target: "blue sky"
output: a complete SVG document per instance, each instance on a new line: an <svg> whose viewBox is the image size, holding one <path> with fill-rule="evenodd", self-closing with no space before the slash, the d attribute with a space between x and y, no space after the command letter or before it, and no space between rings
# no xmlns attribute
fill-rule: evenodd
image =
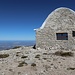
<svg viewBox="0 0 75 75"><path fill-rule="evenodd" d="M34 30L35 28L39 28L50 13L55 9L59 7L67 7L72 9L75 10L75 0L0 0L0 40L35 40L35 35L36 35Z"/></svg>

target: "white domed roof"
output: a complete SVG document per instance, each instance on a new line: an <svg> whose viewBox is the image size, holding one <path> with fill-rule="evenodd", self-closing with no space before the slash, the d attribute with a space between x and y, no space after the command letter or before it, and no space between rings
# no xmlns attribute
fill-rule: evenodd
<svg viewBox="0 0 75 75"><path fill-rule="evenodd" d="M70 20L73 24L74 26L75 22L75 12L72 10L68 8L64 7L59 7L61 8L58 8L55 10L50 14L49 15L40 28L41 29L45 28L43 27L48 27L48 26L52 27L52 25L58 25L57 26L61 24L58 24L58 22L58 21L55 21L59 19L59 21L61 21L60 23L63 23L61 25L70 25L70 22L69 22ZM55 24L56 22L57 24ZM68 22L69 24L67 24ZM72 25L72 24L71 23L71 25ZM55 26L53 26L53 27L54 27Z"/></svg>

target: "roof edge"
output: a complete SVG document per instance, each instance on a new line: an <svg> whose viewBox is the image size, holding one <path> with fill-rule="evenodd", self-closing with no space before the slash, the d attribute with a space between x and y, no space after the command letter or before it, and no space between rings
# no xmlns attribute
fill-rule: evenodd
<svg viewBox="0 0 75 75"><path fill-rule="evenodd" d="M51 14L49 14L45 21L43 23L41 27L39 28L42 29L44 28L47 21L52 14L53 16L53 13L61 9L67 9L74 13L75 13L75 11L72 10L72 9L65 7L62 7L58 8L51 12Z"/></svg>

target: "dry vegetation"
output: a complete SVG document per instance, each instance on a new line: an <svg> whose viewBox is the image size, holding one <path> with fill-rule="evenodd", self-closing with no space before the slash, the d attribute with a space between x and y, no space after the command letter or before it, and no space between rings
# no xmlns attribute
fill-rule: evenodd
<svg viewBox="0 0 75 75"><path fill-rule="evenodd" d="M56 51L54 54L54 55L66 57L69 56L73 56L75 54L71 52L66 52L60 51Z"/></svg>
<svg viewBox="0 0 75 75"><path fill-rule="evenodd" d="M9 54L0 54L0 58L5 58L9 57Z"/></svg>
<svg viewBox="0 0 75 75"><path fill-rule="evenodd" d="M36 58L40 58L40 55L38 54L34 57Z"/></svg>
<svg viewBox="0 0 75 75"><path fill-rule="evenodd" d="M23 56L20 58L27 58L29 56Z"/></svg>
<svg viewBox="0 0 75 75"><path fill-rule="evenodd" d="M19 63L18 67L20 67L24 66L25 62L23 61L20 63Z"/></svg>
<svg viewBox="0 0 75 75"><path fill-rule="evenodd" d="M47 53L43 53L43 55L47 55Z"/></svg>
<svg viewBox="0 0 75 75"><path fill-rule="evenodd" d="M42 49L36 50L35 50L31 47L25 47L18 49L14 49L5 51L1 51L0 56L0 58L4 58L5 59L0 59L0 75L75 75L75 54L74 56L75 51L67 50L69 51L63 50L64 51L59 50L59 51L57 50L52 51L54 50L48 50L50 51ZM7 57L9 58L6 58Z"/></svg>
<svg viewBox="0 0 75 75"><path fill-rule="evenodd" d="M70 67L68 68L66 69L68 70L75 70L75 68Z"/></svg>
<svg viewBox="0 0 75 75"><path fill-rule="evenodd" d="M22 47L20 46L16 46L11 49L16 49Z"/></svg>
<svg viewBox="0 0 75 75"><path fill-rule="evenodd" d="M32 63L31 66L35 67L37 65L34 63Z"/></svg>

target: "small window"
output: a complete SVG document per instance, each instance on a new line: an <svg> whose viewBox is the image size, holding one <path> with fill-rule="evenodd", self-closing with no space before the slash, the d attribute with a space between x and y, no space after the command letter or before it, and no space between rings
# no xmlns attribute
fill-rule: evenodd
<svg viewBox="0 0 75 75"><path fill-rule="evenodd" d="M68 40L68 33L56 33L57 40Z"/></svg>
<svg viewBox="0 0 75 75"><path fill-rule="evenodd" d="M72 31L72 36L75 37L75 31Z"/></svg>

